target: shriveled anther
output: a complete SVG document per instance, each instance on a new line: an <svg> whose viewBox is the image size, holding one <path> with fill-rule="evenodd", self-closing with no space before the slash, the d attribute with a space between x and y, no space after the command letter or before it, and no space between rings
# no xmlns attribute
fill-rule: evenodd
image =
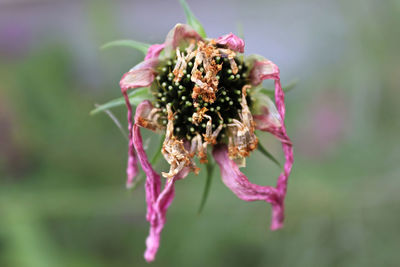
<svg viewBox="0 0 400 267"><path fill-rule="evenodd" d="M205 107L202 108L197 110L197 112L193 113L192 118L192 122L196 125L197 125L201 122L202 122L203 119L205 115L205 111L206 112L209 110Z"/></svg>
<svg viewBox="0 0 400 267"><path fill-rule="evenodd" d="M158 122L160 115L161 109L157 108L152 108L152 109L148 111L144 111L139 117L138 115L137 121L136 123L141 127L154 131L164 128L161 124L158 123Z"/></svg>
<svg viewBox="0 0 400 267"><path fill-rule="evenodd" d="M242 89L242 98L241 103L242 109L240 115L239 113L240 121L233 118L233 123L228 125L228 126L232 127L231 132L229 139L229 145L228 149L230 158L236 159L249 156L250 152L256 149L258 144L258 139L255 134L255 125L253 117L247 104L246 97L247 91L250 87L249 85L245 85Z"/></svg>
<svg viewBox="0 0 400 267"><path fill-rule="evenodd" d="M180 52L179 47L176 48L177 62L173 71L173 73L174 77L175 75L174 82L179 82L182 78L184 74L184 70L186 69L187 65L186 57L185 57L183 53Z"/></svg>
<svg viewBox="0 0 400 267"><path fill-rule="evenodd" d="M215 101L216 97L215 95L218 89L218 80L216 77L217 73L222 69L222 64L217 64L213 57L221 56L216 45L215 40L212 40L207 43L200 41L197 42L198 47L196 51L196 55L194 64L192 69L191 76L191 81L196 84L192 96L193 99L196 100L198 96L202 96L202 98L205 102L212 103ZM199 67L202 63L205 75L203 77L203 71L199 71Z"/></svg>
<svg viewBox="0 0 400 267"><path fill-rule="evenodd" d="M212 119L210 116L206 115L203 116L208 119L208 121L206 127L206 132L203 136L206 143L214 145L216 142L218 136L223 127L223 123L220 123L218 127L215 131L212 131ZM222 122L223 120L221 116L219 112L218 114L220 118Z"/></svg>
<svg viewBox="0 0 400 267"><path fill-rule="evenodd" d="M192 138L191 145L190 153L193 158L196 154L196 151L199 158L200 162L201 163L206 163L208 162L207 157L207 147L208 143L206 142L204 142L203 144L201 135L198 132L195 137Z"/></svg>
<svg viewBox="0 0 400 267"><path fill-rule="evenodd" d="M167 105L168 118L168 122L167 126L165 139L163 143L162 152L164 157L170 165L170 169L168 173L162 172L163 176L170 179L180 172L184 167L188 167L197 174L199 172L199 168L195 165L189 152L185 149L183 140L179 140L173 135L174 129L173 123L174 115L171 109L171 105Z"/></svg>
<svg viewBox="0 0 400 267"><path fill-rule="evenodd" d="M236 55L237 54L233 51L229 49L223 48L219 48L218 50L221 54L223 57L227 57L229 60L232 71L233 74L236 75L238 71L238 68L236 63L234 59Z"/></svg>

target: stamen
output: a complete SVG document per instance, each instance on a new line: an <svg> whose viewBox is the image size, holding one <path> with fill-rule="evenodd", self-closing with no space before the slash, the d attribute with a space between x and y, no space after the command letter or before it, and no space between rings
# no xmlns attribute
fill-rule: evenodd
<svg viewBox="0 0 400 267"><path fill-rule="evenodd" d="M190 167L193 172L198 173L199 169L195 164L192 159L189 153L185 148L182 140L178 140L173 134L174 130L173 122L174 116L171 109L171 105L167 105L168 117L168 122L167 126L165 139L163 143L162 152L164 157L170 165L170 169L168 173L162 172L163 176L170 179L180 172L185 166Z"/></svg>
<svg viewBox="0 0 400 267"><path fill-rule="evenodd" d="M198 110L196 111L198 112L193 113L192 118L193 123L196 125L197 125L202 121L204 116L206 116L205 113L209 110L205 107L202 108Z"/></svg>
<svg viewBox="0 0 400 267"><path fill-rule="evenodd" d="M184 167L189 166L195 171L197 167L193 164L193 158L196 154L202 163L207 161L207 146L229 141L230 153L231 158L239 159L249 154L258 143L254 133L254 124L249 107L252 103L251 97L247 97L247 90L251 86L243 87L248 82L245 77L247 67L240 59L236 58L236 53L225 47L219 47L214 40L200 41L192 40L186 49L176 48L175 58L168 59L164 66L160 67L156 80L156 91L152 92L156 99L154 105L159 111L152 116L154 121L159 123L156 127L168 128L166 139L163 145L163 154L171 166L169 172L162 174L166 177L171 177ZM188 140L190 147L184 145ZM144 124L150 124L145 120Z"/></svg>

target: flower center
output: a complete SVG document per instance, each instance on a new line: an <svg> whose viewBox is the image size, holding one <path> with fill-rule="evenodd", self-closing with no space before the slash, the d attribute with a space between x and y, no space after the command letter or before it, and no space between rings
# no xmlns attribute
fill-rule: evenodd
<svg viewBox="0 0 400 267"><path fill-rule="evenodd" d="M226 134L228 126L232 123L234 119L239 120L239 115L242 109L242 90L245 85L249 83L247 76L247 67L241 59L228 49L223 49L233 53L230 59L227 55L212 56L207 59L203 59L201 63L197 62L198 57L193 56L190 58L191 50L180 53L178 48L176 57L168 60L157 69L156 83L153 89L153 93L156 99L154 104L156 108L160 109L160 113L159 124L166 126L168 122L168 116L167 105L169 104L174 115L173 121L174 129L174 135L181 139L185 138L189 141L200 134L205 139L208 132L212 132L219 131L215 138L218 143L227 143ZM251 107L252 102L248 92L246 98L248 106ZM204 45L205 48L209 47L216 48L215 44Z"/></svg>

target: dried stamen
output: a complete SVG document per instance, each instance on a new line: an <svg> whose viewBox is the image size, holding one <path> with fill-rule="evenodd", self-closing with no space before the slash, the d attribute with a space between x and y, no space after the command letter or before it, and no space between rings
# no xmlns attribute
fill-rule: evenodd
<svg viewBox="0 0 400 267"><path fill-rule="evenodd" d="M229 124L230 127L233 127L231 139L230 137L229 142L229 156L234 159L236 158L245 157L249 156L250 152L257 148L258 140L254 132L255 130L255 124L253 118L246 101L247 89L251 88L248 84L242 87L242 98L241 102L242 110L239 116L241 121L234 119L232 124Z"/></svg>
<svg viewBox="0 0 400 267"><path fill-rule="evenodd" d="M184 146L183 140L179 140L173 135L174 130L173 121L174 114L172 113L171 106L167 104L168 117L168 121L165 138L162 149L162 153L164 157L170 165L170 169L168 173L162 172L163 176L170 179L176 175L185 167L189 167L197 174L199 170L193 161L189 153Z"/></svg>
<svg viewBox="0 0 400 267"><path fill-rule="evenodd" d="M254 134L254 124L249 107L252 103L251 98L247 96L246 91L249 87L247 77L247 67L236 55L234 51L217 45L213 39L209 41L192 41L185 51L178 47L176 51L176 58L171 58L163 65L159 67L154 94L157 100L154 105L158 108L157 114L154 118L159 124L167 127L167 134L163 147L164 156L171 166L170 172L162 174L166 177L172 177L185 167L189 167L196 172L197 168L193 162L193 158L196 154L201 163L207 162L207 146L222 143L229 143L232 157L240 158L249 154L257 146L257 140ZM186 140L190 146L188 148Z"/></svg>

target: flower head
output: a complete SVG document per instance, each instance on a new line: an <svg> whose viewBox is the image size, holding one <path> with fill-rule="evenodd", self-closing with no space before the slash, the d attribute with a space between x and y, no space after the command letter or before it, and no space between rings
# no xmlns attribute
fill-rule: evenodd
<svg viewBox="0 0 400 267"><path fill-rule="evenodd" d="M147 261L154 260L160 241L160 235L166 219L166 212L174 197L174 184L177 180L184 179L189 172L199 173L199 168L194 161L195 156L199 158L201 164L209 161L207 150L211 148L213 157L220 168L222 180L228 188L241 199L247 201L264 200L272 205L272 217L271 230L282 228L284 216L284 201L287 183L293 161L292 143L287 135L284 122L285 114L284 93L281 86L279 70L275 63L256 55L245 59L243 55L245 45L243 40L231 33L215 39L203 37L189 25L178 24L168 34L164 43L150 46L143 61L124 75L120 81L120 85L128 111L129 135L129 155L127 171L127 185L131 185L138 171L137 160L146 174L146 183L147 219L150 223L150 233L146 241L147 249L144 256ZM284 170L279 176L276 187L252 184L239 168L245 166L245 159L260 145L255 130L268 131L281 142L285 156ZM161 151L170 168L160 174L165 178L165 186L161 191L161 177L152 167L146 154L141 137L140 128L166 134ZM131 103L127 91L147 86L154 98L142 102L137 106L133 121ZM260 93L260 85L264 79L273 79L275 84L275 105L271 99Z"/></svg>

